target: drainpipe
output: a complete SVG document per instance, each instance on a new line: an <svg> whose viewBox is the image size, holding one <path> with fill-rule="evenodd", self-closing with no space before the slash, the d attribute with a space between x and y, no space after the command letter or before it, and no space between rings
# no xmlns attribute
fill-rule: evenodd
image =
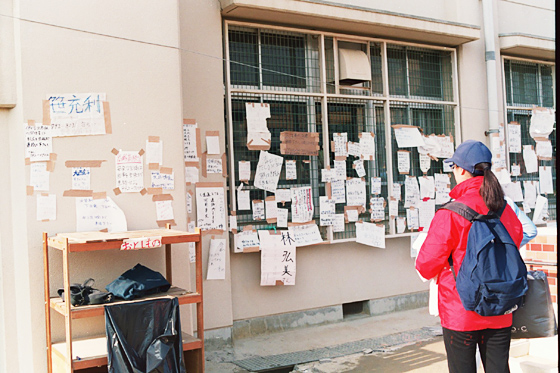
<svg viewBox="0 0 560 373"><path fill-rule="evenodd" d="M485 132L487 136L492 133L497 133L499 128L498 97L495 44L494 42L495 38L493 17L493 0L482 0L485 49L485 54L487 81L488 111L489 127L489 131Z"/></svg>

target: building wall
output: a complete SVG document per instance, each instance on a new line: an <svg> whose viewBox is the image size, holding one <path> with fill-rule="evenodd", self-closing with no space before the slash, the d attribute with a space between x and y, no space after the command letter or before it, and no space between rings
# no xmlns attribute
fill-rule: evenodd
<svg viewBox="0 0 560 373"><path fill-rule="evenodd" d="M4 177L0 192L0 372L46 372L43 284L42 231L52 234L76 230L74 198L62 197L62 192L70 187L70 174L63 161L73 159L104 159L103 167L92 170L92 187L97 191L106 191L127 215L129 229L155 228L155 207L149 197L136 194L114 196L114 157L110 149L136 150L144 147L148 136L160 136L164 145L164 164L175 170L174 211L178 229L186 229L187 219L196 217L186 213L181 128L182 118L196 118L203 135L207 130L219 130L221 145L225 152L222 22L221 7L230 1L207 0L155 1L146 0L118 2L103 0L92 3L45 0L15 0L12 4L0 3L0 12L16 18L0 17L0 35L13 43L0 43L0 63L2 82L0 107L0 160ZM260 254L227 254L226 281L204 281L205 327L210 330L231 327L234 321L282 313L294 312L364 300L395 296L427 290L427 286L418 279L410 253L410 237L388 238L386 250L351 243L298 248L297 286L292 287L259 287ZM50 184L50 192L57 194L57 221L45 223L35 221L35 198L24 195L30 171L24 164L23 122L42 119L41 102L50 93L105 92L111 107L113 135L53 139L53 147L58 156ZM484 42L482 38L458 47L461 137L487 141L484 132L488 127ZM451 1L435 0L427 2L354 0L337 2L337 6L377 10L483 27L481 1ZM496 47L499 33L519 33L554 38L554 2L547 0L496 1L494 5ZM72 279L78 282L92 276L100 288L139 261L157 270L163 269L162 250L147 253L94 253L73 255ZM174 251L174 276L176 284L189 288L193 278L191 266L180 251ZM74 330L76 337L103 333L103 318L76 321ZM58 253L51 253L51 296L62 284L62 264ZM298 1L274 1L275 6L292 3L302 6L331 4L335 2L302 0ZM54 340L63 339L62 317L53 315ZM182 314L184 329L193 330L192 309L187 308ZM202 267L206 268L210 237L204 238ZM497 52L499 99L502 103L500 58ZM219 176L212 175L207 181L226 181ZM6 93L5 80L14 88ZM363 34L376 38L364 26ZM500 122L505 119L500 103Z"/></svg>

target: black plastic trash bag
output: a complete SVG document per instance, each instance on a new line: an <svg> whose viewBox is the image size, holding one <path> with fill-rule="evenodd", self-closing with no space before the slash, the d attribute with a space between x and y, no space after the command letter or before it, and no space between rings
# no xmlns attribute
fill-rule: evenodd
<svg viewBox="0 0 560 373"><path fill-rule="evenodd" d="M524 305L513 313L512 339L525 338L533 338L550 337L557 334L557 325L552 303L548 280L546 274L542 271L529 271L527 276L529 288L525 296Z"/></svg>
<svg viewBox="0 0 560 373"><path fill-rule="evenodd" d="M152 294L168 291L171 286L162 274L140 264L136 264L133 268L128 270L108 285L106 286L106 290L118 297L128 300Z"/></svg>
<svg viewBox="0 0 560 373"><path fill-rule="evenodd" d="M108 371L112 373L186 373L184 362L178 298L171 299L161 299L130 303L124 303L105 306L105 317L108 355Z"/></svg>

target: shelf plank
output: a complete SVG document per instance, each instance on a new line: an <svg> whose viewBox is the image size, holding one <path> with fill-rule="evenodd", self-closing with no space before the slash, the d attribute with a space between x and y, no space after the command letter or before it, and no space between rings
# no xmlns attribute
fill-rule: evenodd
<svg viewBox="0 0 560 373"><path fill-rule="evenodd" d="M194 292L190 292L184 289L177 287L171 287L167 292L155 294L132 300L119 300L111 303L95 305L75 306L71 306L71 315L72 319L77 319L104 315L104 306L109 305L135 302L139 302L147 300L172 298L177 297L180 305L198 303L202 301L200 294ZM50 307L60 314L66 317L66 310L65 303L61 297L54 297L50 299Z"/></svg>
<svg viewBox="0 0 560 373"><path fill-rule="evenodd" d="M75 370L84 369L99 366L103 366L108 364L107 355L107 344L105 336L84 339L74 339L72 343L73 365ZM203 342L199 339L184 332L182 332L183 351L190 351L202 348ZM52 344L53 350L53 361L63 361L66 359L66 342Z"/></svg>
<svg viewBox="0 0 560 373"><path fill-rule="evenodd" d="M88 232L60 233L55 236L48 238L48 245L56 249L61 250L65 250L65 240L68 239L68 250L71 252L94 251L100 250L119 249L125 239L160 236L162 237L162 245L179 243L196 242L200 240L200 231L193 233L170 229L153 229L151 230L144 230L121 232L112 233L104 232Z"/></svg>

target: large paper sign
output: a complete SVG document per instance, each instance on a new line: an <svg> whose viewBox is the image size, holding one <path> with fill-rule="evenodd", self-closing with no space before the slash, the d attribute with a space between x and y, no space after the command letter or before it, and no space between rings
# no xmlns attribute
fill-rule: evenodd
<svg viewBox="0 0 560 373"><path fill-rule="evenodd" d="M77 224L76 231L80 232L87 231L98 231L106 229L110 232L122 232L127 231L127 225L126 218L123 211L118 207L110 197L103 199L93 199L90 197L76 198L76 218Z"/></svg>
<svg viewBox="0 0 560 373"><path fill-rule="evenodd" d="M49 161L52 150L52 145L51 126L45 126L35 122L35 125L25 125L26 156L31 162L40 161Z"/></svg>
<svg viewBox="0 0 560 373"><path fill-rule="evenodd" d="M366 222L355 222L356 230L356 242L366 245L381 248L385 248L385 226Z"/></svg>
<svg viewBox="0 0 560 373"><path fill-rule="evenodd" d="M299 223L303 223L311 221L313 219L314 207L313 202L312 191L311 186L291 188L291 202L292 222Z"/></svg>
<svg viewBox="0 0 560 373"><path fill-rule="evenodd" d="M225 280L226 258L226 239L212 239L210 242L210 244L207 275L207 280Z"/></svg>
<svg viewBox="0 0 560 373"><path fill-rule="evenodd" d="M110 120L105 118L107 113L105 113L106 105L104 105L105 97L105 93L77 93L75 94L54 94L48 96L48 114L44 112L44 115L50 117L50 123L53 137L75 136L86 135L97 135L111 133Z"/></svg>
<svg viewBox="0 0 560 373"><path fill-rule="evenodd" d="M417 126L413 126L405 125L393 125L394 132L398 147L401 148L424 146L424 139Z"/></svg>
<svg viewBox="0 0 560 373"><path fill-rule="evenodd" d="M317 156L319 152L319 133L315 132L304 132L284 131L280 133L280 150L281 154L290 155L300 155Z"/></svg>
<svg viewBox="0 0 560 373"><path fill-rule="evenodd" d="M278 182L283 162L283 157L269 153L261 150L254 179L254 186L269 192L275 192Z"/></svg>
<svg viewBox="0 0 560 373"><path fill-rule="evenodd" d="M246 110L247 130L247 145L249 150L266 150L270 149L271 139L271 134L268 129L267 124L267 118L271 118L269 104L261 103L246 103L245 106Z"/></svg>
<svg viewBox="0 0 560 373"><path fill-rule="evenodd" d="M211 230L213 229L225 231L226 229L226 215L225 208L224 187L199 187L197 184L196 191L197 225L202 230Z"/></svg>
<svg viewBox="0 0 560 373"><path fill-rule="evenodd" d="M120 192L126 193L127 192L139 192L144 188L143 181L143 166L142 157L139 152L131 151L119 151L116 157L115 164L116 162L116 187L120 189Z"/></svg>
<svg viewBox="0 0 560 373"><path fill-rule="evenodd" d="M259 231L261 254L261 286L290 285L295 285L296 269L296 248L295 241L287 230L282 230L275 234L268 231Z"/></svg>
<svg viewBox="0 0 560 373"><path fill-rule="evenodd" d="M291 238L295 240L295 245L298 247L316 244L322 243L323 241L320 234L318 226L314 223L310 223L308 224L288 226L288 230Z"/></svg>

